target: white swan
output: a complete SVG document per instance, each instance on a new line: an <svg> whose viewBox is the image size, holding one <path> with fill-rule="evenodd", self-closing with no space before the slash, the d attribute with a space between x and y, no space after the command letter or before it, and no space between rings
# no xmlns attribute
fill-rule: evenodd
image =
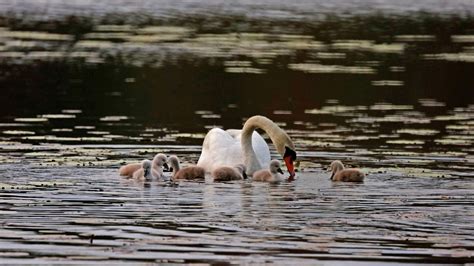
<svg viewBox="0 0 474 266"><path fill-rule="evenodd" d="M263 116L253 116L246 121L242 130L237 130L233 129L225 131L218 128L214 128L209 131L204 139L201 156L198 161L197 165L204 168L209 172L220 166L231 165L244 164L247 170L247 175L253 175L254 172L269 166L271 157L269 148L262 136L254 131L258 128L264 130L273 142L278 153L282 155L291 177L294 177L295 173L293 163L296 158L296 154L293 142L285 132L271 120Z"/></svg>

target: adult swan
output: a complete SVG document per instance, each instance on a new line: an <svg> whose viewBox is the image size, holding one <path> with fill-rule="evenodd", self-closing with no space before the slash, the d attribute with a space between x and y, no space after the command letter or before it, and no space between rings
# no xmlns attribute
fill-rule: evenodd
<svg viewBox="0 0 474 266"><path fill-rule="evenodd" d="M261 169L268 167L270 162L270 151L267 144L260 134L255 131L258 128L264 130L270 138L275 146L278 153L282 155L291 177L294 177L295 173L293 163L296 158L296 154L293 142L283 130L271 120L263 116L252 116L245 123L242 130L231 129L225 131L218 128L211 129L206 136L203 143L202 152L198 161L197 165L204 168L209 172L220 166L232 166L244 163L248 175L253 175L253 173Z"/></svg>

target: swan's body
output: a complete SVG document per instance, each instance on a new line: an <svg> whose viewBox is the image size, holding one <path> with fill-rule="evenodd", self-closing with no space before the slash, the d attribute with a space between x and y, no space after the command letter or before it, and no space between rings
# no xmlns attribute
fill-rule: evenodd
<svg viewBox="0 0 474 266"><path fill-rule="evenodd" d="M213 128L208 133L205 138L201 155L198 161L197 165L205 168L207 172L211 172L217 168L222 166L242 164L244 161L241 144L241 130L230 129L225 131L218 128ZM252 143L258 162L258 166L268 164L270 160L270 153L268 145L259 133L253 131L252 138Z"/></svg>
<svg viewBox="0 0 474 266"><path fill-rule="evenodd" d="M204 180L205 178L205 169L201 167L197 166L189 166L185 168L181 169L180 167L179 160L176 156L170 156L169 161L170 164L173 169L173 173L172 178L174 180L184 179L188 180L193 179L200 179Z"/></svg>
<svg viewBox="0 0 474 266"><path fill-rule="evenodd" d="M332 162L330 166L330 170L332 171L331 180L334 181L355 182L363 182L365 175L363 172L358 169L346 169L342 163L341 161L337 160Z"/></svg>
<svg viewBox="0 0 474 266"><path fill-rule="evenodd" d="M262 136L254 131L258 128L264 130L268 135L274 144L278 153L284 157L290 176L294 176L293 162L296 158L296 154L294 151L294 146L291 140L288 136L281 128L268 118L261 116L253 116L246 121L242 130L237 130L233 129L225 131L218 128L211 129L206 136L203 143L202 152L197 165L203 167L207 172L211 172L218 167L222 166L231 165L244 164L248 175L253 175L253 173L269 165L271 157L269 148Z"/></svg>
<svg viewBox="0 0 474 266"><path fill-rule="evenodd" d="M141 164L141 165L140 169L136 170L133 174L133 178L138 180L151 179L151 170L152 164L150 160L143 160Z"/></svg>
<svg viewBox="0 0 474 266"><path fill-rule="evenodd" d="M252 180L254 181L269 182L279 182L284 181L284 178L283 173L280 167L280 162L277 160L272 160L269 166L269 169L263 169L258 171L254 173Z"/></svg>
<svg viewBox="0 0 474 266"><path fill-rule="evenodd" d="M242 180L246 178L245 167L243 164L239 164L234 167L230 167L226 166L219 167L213 170L211 174L215 182L216 181L227 181L238 180Z"/></svg>

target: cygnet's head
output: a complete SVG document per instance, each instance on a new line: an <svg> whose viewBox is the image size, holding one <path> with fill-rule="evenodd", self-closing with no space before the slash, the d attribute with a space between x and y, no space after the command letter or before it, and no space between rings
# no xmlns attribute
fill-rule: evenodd
<svg viewBox="0 0 474 266"><path fill-rule="evenodd" d="M334 160L336 161L333 161L330 165L328 170L334 173L344 169L344 166L342 162L338 160Z"/></svg>
<svg viewBox="0 0 474 266"><path fill-rule="evenodd" d="M282 171L280 162L277 160L272 160L270 163L269 168L271 173L274 174L278 173L283 174L283 171Z"/></svg>
<svg viewBox="0 0 474 266"><path fill-rule="evenodd" d="M151 168L152 164L150 160L146 159L142 161L142 167L144 171L144 176L148 178L151 173Z"/></svg>
<svg viewBox="0 0 474 266"><path fill-rule="evenodd" d="M330 179L332 179L337 172L344 169L344 166L342 162L338 160L334 160L330 165L328 171L331 171L332 173Z"/></svg>
<svg viewBox="0 0 474 266"><path fill-rule="evenodd" d="M180 168L179 164L179 160L177 156L173 155L169 157L168 161L171 167L172 169L173 167L173 171L178 171Z"/></svg>
<svg viewBox="0 0 474 266"><path fill-rule="evenodd" d="M241 174L244 179L247 179L248 177L246 173L246 168L244 164L238 164L233 167L236 169L237 169L237 171Z"/></svg>
<svg viewBox="0 0 474 266"><path fill-rule="evenodd" d="M166 155L162 153L158 153L157 156L156 154L153 160L153 163L159 167L163 167L164 169L164 170L168 171L169 169L169 167L167 163L166 164L167 159Z"/></svg>

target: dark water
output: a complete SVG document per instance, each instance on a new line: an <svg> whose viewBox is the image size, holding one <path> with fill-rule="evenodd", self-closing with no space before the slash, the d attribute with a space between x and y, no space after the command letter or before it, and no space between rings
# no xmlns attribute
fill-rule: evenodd
<svg viewBox="0 0 474 266"><path fill-rule="evenodd" d="M0 1L0 86L2 93L0 100L0 263L114 263L193 262L268 263L340 264L350 259L365 263L465 263L474 261L473 195L474 159L474 25L472 1L422 1L409 5L404 1L341 1L336 4L322 1L271 2L267 1L203 2L138 1L111 5L109 1ZM275 185L255 184L250 181L230 183L192 182L173 184L158 182L140 183L118 177L117 170L121 164L150 158L159 151L180 156L185 163L196 163L206 131L213 127L240 128L248 116L262 114L277 122L294 139L298 154L298 180ZM324 168L336 158L369 174L363 184L332 184Z"/></svg>

